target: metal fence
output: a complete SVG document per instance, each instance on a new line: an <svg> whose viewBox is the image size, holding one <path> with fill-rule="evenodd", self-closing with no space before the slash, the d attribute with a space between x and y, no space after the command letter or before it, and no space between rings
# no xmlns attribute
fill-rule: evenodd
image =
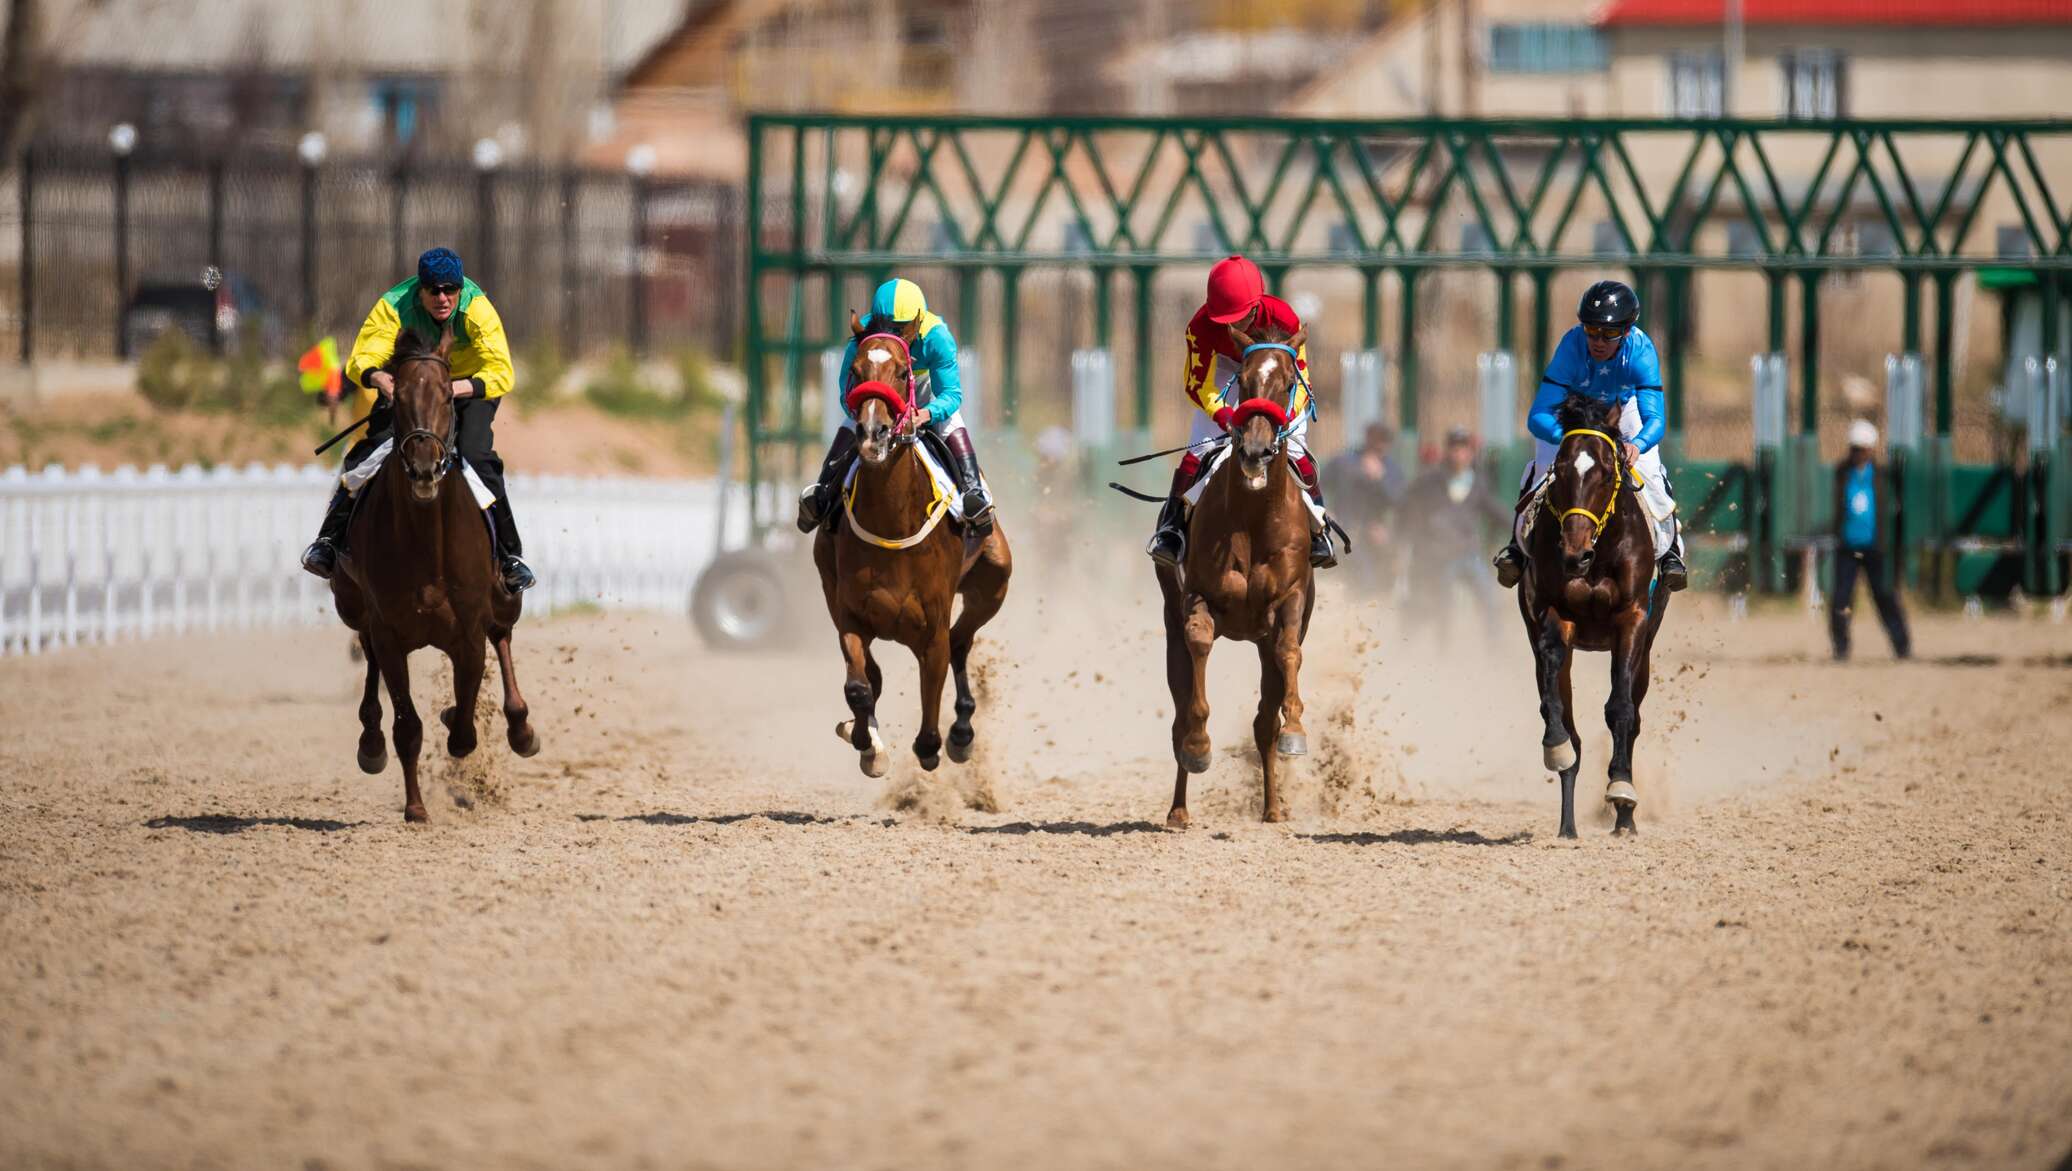
<svg viewBox="0 0 2072 1171"><path fill-rule="evenodd" d="M0 655L35 654L62 647L196 631L336 623L327 588L297 566L298 553L313 534L335 474L330 468L251 465L244 468L65 469L54 465L37 474L16 465L0 473ZM578 605L682 613L697 575L724 540L736 544L746 537L744 509L722 509L720 482L512 475L508 482L540 585L527 595L527 614L537 617ZM729 511L728 533L718 531Z"/></svg>
<svg viewBox="0 0 2072 1171"><path fill-rule="evenodd" d="M254 291L262 342L278 353L326 333L349 338L378 294L410 273L418 252L439 244L459 250L471 275L494 299L520 352L551 344L567 357L621 345L640 352L692 345L728 354L736 343L742 201L737 187L583 168L476 165L467 161L330 160L291 153L259 152L220 157L39 144L25 153L14 176L19 268L0 296L0 321L12 323L18 358L126 358L122 321L134 295L146 285L199 284L210 270Z"/></svg>

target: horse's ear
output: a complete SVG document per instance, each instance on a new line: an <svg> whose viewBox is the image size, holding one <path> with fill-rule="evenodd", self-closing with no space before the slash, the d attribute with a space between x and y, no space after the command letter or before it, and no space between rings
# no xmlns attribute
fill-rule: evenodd
<svg viewBox="0 0 2072 1171"><path fill-rule="evenodd" d="M918 317L908 321L897 324L897 335L911 348L918 338L920 321Z"/></svg>
<svg viewBox="0 0 2072 1171"><path fill-rule="evenodd" d="M436 355L443 360L448 358L454 342L454 334L452 316L449 315L442 327L439 343L435 351Z"/></svg>
<svg viewBox="0 0 2072 1171"><path fill-rule="evenodd" d="M865 334L864 326L857 314L852 308L850 316L850 326L853 336L860 338Z"/></svg>
<svg viewBox="0 0 2072 1171"><path fill-rule="evenodd" d="M1254 339L1242 328L1242 324L1234 324L1229 327L1231 339L1240 349L1247 348L1254 344Z"/></svg>
<svg viewBox="0 0 2072 1171"><path fill-rule="evenodd" d="M1288 339L1286 344L1299 351L1306 344L1307 336L1306 327L1301 327Z"/></svg>

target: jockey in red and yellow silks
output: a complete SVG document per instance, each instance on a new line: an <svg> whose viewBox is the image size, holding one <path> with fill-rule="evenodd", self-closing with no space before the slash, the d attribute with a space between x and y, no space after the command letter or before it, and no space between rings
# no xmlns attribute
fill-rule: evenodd
<svg viewBox="0 0 2072 1171"><path fill-rule="evenodd" d="M1190 436L1190 445L1200 445L1227 432L1236 403L1225 401L1225 390L1241 367L1244 354L1232 335L1234 326L1249 333L1270 327L1290 336L1303 327L1299 317L1285 301L1267 294L1259 268L1242 256L1232 256L1218 262L1210 271L1205 303L1193 314L1186 331L1185 390L1198 410ZM1147 552L1161 564L1176 565L1184 556L1186 544L1183 497L1200 473L1203 456L1192 451L1182 459ZM1285 448L1318 513L1325 507L1317 468L1306 446L1306 427L1311 412L1306 347L1295 354L1300 377L1287 411L1292 419ZM1329 536L1321 527L1312 527L1311 564L1321 568L1337 564Z"/></svg>

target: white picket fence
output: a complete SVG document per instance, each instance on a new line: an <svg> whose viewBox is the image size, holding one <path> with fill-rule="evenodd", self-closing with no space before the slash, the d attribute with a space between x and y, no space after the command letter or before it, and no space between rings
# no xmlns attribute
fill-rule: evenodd
<svg viewBox="0 0 2072 1171"><path fill-rule="evenodd" d="M328 587L299 568L298 555L314 534L336 474L330 468L252 465L241 468L67 469L53 465L36 474L16 465L0 473L0 655L35 654L56 648L185 632L335 623ZM720 545L720 482L512 475L507 483L539 585L526 595L528 617L578 605L682 613L695 578ZM728 548L745 539L745 508L728 508Z"/></svg>

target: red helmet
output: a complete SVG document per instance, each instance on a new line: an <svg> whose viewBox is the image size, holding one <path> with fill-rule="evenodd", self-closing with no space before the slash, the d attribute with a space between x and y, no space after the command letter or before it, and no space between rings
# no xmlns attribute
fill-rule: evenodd
<svg viewBox="0 0 2072 1171"><path fill-rule="evenodd" d="M1220 324L1231 324L1241 320L1258 306L1265 293L1263 277L1258 268L1244 257L1233 255L1216 263L1210 271L1207 284L1207 309L1209 319Z"/></svg>

